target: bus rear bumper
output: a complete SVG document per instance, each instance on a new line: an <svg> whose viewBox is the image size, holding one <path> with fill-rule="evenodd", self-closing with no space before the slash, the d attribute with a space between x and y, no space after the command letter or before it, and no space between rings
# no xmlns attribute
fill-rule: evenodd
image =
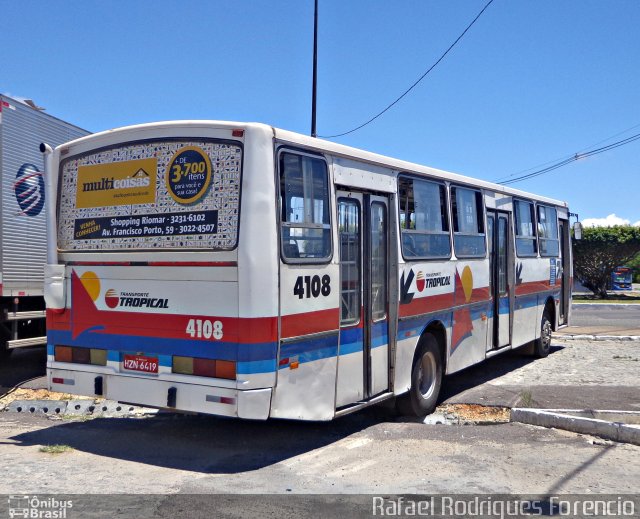
<svg viewBox="0 0 640 519"><path fill-rule="evenodd" d="M163 408L256 420L266 420L269 416L271 402L272 388L245 390L162 380L147 378L51 368L48 372L49 387L52 391L103 398L150 407Z"/></svg>

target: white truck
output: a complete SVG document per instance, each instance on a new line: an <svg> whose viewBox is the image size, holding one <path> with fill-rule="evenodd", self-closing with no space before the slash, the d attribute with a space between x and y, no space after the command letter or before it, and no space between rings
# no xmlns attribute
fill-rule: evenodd
<svg viewBox="0 0 640 519"><path fill-rule="evenodd" d="M0 361L5 359L16 348L46 344L45 315L45 304L43 296L44 268L46 261L46 251L45 188L43 176L43 159L39 149L40 143L46 142L57 145L88 134L89 132L45 113L30 100L16 99L0 93L0 338Z"/></svg>

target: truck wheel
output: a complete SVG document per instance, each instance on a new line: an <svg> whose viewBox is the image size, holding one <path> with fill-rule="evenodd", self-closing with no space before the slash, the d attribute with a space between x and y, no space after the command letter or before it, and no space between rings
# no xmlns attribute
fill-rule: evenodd
<svg viewBox="0 0 640 519"><path fill-rule="evenodd" d="M12 349L8 349L5 344L1 344L0 347L0 361L4 361L8 359L9 358L13 351Z"/></svg>
<svg viewBox="0 0 640 519"><path fill-rule="evenodd" d="M7 342L11 337L11 335L6 327L5 327L3 323L0 327L0 361L3 361L9 358L13 351L7 347Z"/></svg>
<svg viewBox="0 0 640 519"><path fill-rule="evenodd" d="M545 309L541 320L540 337L534 341L534 356L538 358L543 358L548 356L550 350L552 329L551 322L547 311Z"/></svg>
<svg viewBox="0 0 640 519"><path fill-rule="evenodd" d="M442 358L436 339L431 335L425 335L418 346L418 351L413 364L411 378L411 386L408 393L398 398L398 409L402 414L423 417L433 412L436 406L442 380Z"/></svg>

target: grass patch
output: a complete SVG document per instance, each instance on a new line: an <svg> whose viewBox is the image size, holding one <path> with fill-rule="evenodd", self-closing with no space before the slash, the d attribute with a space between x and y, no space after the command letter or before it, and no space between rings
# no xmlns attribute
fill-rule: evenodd
<svg viewBox="0 0 640 519"><path fill-rule="evenodd" d="M519 405L523 407L528 408L533 407L533 406L535 402L533 398L532 392L529 390L522 390L520 394Z"/></svg>
<svg viewBox="0 0 640 519"><path fill-rule="evenodd" d="M615 303L636 304L640 304L640 295L625 293L610 292L607 299L602 299L592 294L574 294L572 298L574 303L595 303L606 304Z"/></svg>
<svg viewBox="0 0 640 519"><path fill-rule="evenodd" d="M39 449L40 452L51 454L61 454L67 452L73 451L74 449L67 445L56 444L52 445L41 446Z"/></svg>

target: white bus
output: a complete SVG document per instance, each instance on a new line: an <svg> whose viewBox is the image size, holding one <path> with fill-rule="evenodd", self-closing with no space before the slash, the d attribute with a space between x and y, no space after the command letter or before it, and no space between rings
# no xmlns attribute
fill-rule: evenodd
<svg viewBox="0 0 640 519"><path fill-rule="evenodd" d="M423 416L435 408L443 377L513 348L529 345L538 357L549 353L551 331L568 324L572 278L568 207L565 203L486 182L362 151L264 125L213 121L179 121L132 126L81 138L53 149L44 145L48 200L49 239L46 284L49 386L53 390L171 409L253 419L279 418L325 421L396 396L402 409Z"/></svg>

